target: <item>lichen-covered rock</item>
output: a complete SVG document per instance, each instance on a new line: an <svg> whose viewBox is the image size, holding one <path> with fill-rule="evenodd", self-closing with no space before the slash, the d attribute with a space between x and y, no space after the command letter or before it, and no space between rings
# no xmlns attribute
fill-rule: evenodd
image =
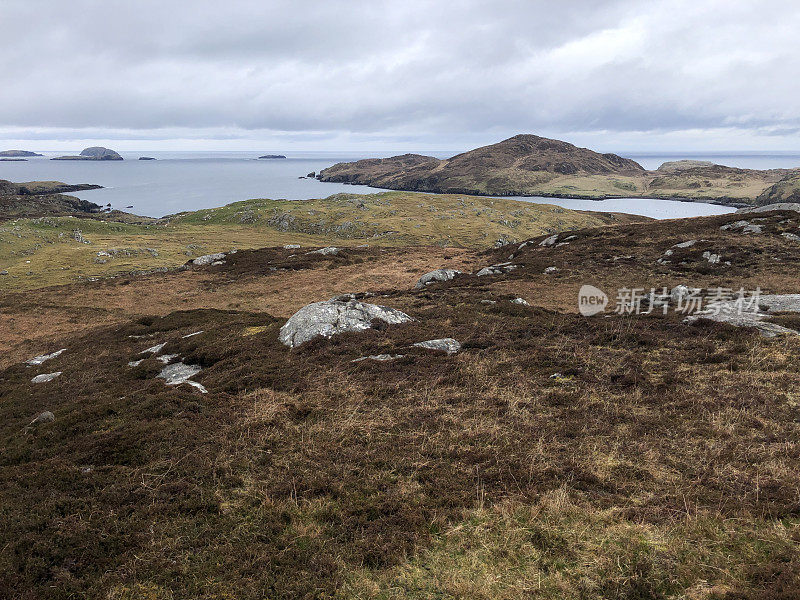
<svg viewBox="0 0 800 600"><path fill-rule="evenodd" d="M361 357L353 360L350 362L361 362L367 360L372 360L380 362L384 362L389 361L396 360L404 357L404 355L396 354L398 355L386 354L379 354L377 355L373 355Z"/></svg>
<svg viewBox="0 0 800 600"><path fill-rule="evenodd" d="M720 230L727 231L738 231L745 234L750 233L759 234L763 232L762 226L745 220L740 220L720 227Z"/></svg>
<svg viewBox="0 0 800 600"><path fill-rule="evenodd" d="M225 258L226 254L221 252L212 254L201 256L192 260L192 264L200 266L212 264L216 262L221 261Z"/></svg>
<svg viewBox="0 0 800 600"><path fill-rule="evenodd" d="M448 281L454 279L457 275L462 274L462 272L454 269L442 268L427 273L420 277L420 278L415 286L418 289L422 288L431 283Z"/></svg>
<svg viewBox="0 0 800 600"><path fill-rule="evenodd" d="M442 338L438 339L429 340L413 344L414 346L432 350L444 351L449 355L457 353L461 348L461 344L456 340L452 338Z"/></svg>
<svg viewBox="0 0 800 600"><path fill-rule="evenodd" d="M510 271L518 268L518 266L507 262L508 263L501 263L485 267L480 270L476 273L476 276L499 275L510 272Z"/></svg>
<svg viewBox="0 0 800 600"><path fill-rule="evenodd" d="M190 378L197 374L202 370L200 366L196 365L188 365L182 362L166 365L156 377L164 379L167 385L177 385L186 382Z"/></svg>
<svg viewBox="0 0 800 600"><path fill-rule="evenodd" d="M339 253L339 248L330 246L309 252L305 254L335 255Z"/></svg>
<svg viewBox="0 0 800 600"><path fill-rule="evenodd" d="M279 341L292 348L319 336L328 337L350 331L361 331L371 328L374 319L390 324L399 324L414 320L406 314L398 310L378 305L363 303L356 300L342 301L336 299L308 304L295 313L279 331Z"/></svg>

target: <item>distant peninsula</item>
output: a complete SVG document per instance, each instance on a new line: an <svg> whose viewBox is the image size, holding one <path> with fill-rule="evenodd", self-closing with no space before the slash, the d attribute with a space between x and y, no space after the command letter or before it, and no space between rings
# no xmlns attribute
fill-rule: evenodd
<svg viewBox="0 0 800 600"><path fill-rule="evenodd" d="M381 159L369 159L337 164L322 170L317 176L320 181L358 184L395 190L502 196L534 196L597 199L639 197L700 201L739 207L760 203L759 197L790 197L798 185L797 179L800 169L755 170L734 168L703 161L677 161L666 163L656 171L649 171L633 160L609 153L600 153L565 142L529 134L521 134L495 144L482 147L442 160L429 156L410 154ZM769 194L768 190L783 181L780 194Z"/></svg>
<svg viewBox="0 0 800 600"><path fill-rule="evenodd" d="M121 161L123 159L116 151L102 147L90 147L83 150L79 155L73 156L71 155L52 158L51 160L66 160L89 161Z"/></svg>
<svg viewBox="0 0 800 600"><path fill-rule="evenodd" d="M33 152L21 150L7 150L3 151L0 151L0 157L12 157L16 158L25 157L39 157L44 155Z"/></svg>
<svg viewBox="0 0 800 600"><path fill-rule="evenodd" d="M103 208L94 203L63 194L71 192L98 189L103 186L88 184L68 184L57 181L39 181L16 183L0 179L0 222L13 218L70 215L93 215L101 212Z"/></svg>
<svg viewBox="0 0 800 600"><path fill-rule="evenodd" d="M284 159L287 157L284 155L273 154L269 154L267 155L263 155L258 157L258 159Z"/></svg>

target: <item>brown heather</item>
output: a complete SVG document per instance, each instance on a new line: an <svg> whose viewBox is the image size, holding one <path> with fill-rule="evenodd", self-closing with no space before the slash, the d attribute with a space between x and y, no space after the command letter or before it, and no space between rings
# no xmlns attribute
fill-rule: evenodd
<svg viewBox="0 0 800 600"><path fill-rule="evenodd" d="M799 292L800 246L778 234L800 228L795 213L769 213L758 236L719 230L735 215L579 230L566 247L508 247L484 252L447 248L349 248L334 256L296 256L283 249L240 251L220 266L4 294L0 300L4 347L0 386L0 596L12 598L439 598L790 599L800 597L800 338L763 339L754 331L706 322L685 326L678 315L582 318L575 313L577 288L588 282L610 291L623 286L760 287L778 293ZM416 322L310 342L290 352L277 341L277 329L300 305L344 292L375 291L369 300L406 311ZM210 391L204 396L187 386L168 387L153 377L163 365L152 358L129 368L141 349L159 343L204 370L194 378ZM445 265L471 270L509 258L521 267L505 276L464 278L411 291L420 273ZM414 341L453 336L465 346L451 357L411 347ZM41 367L27 368L20 360L65 346L69 350ZM676 252L670 266L655 263L673 243L703 239L696 247ZM701 256L704 249L716 249L732 266L710 265ZM395 362L350 361L382 352L406 355ZM33 374L59 370L64 374L48 384L31 385ZM56 414L53 424L27 426L44 409ZM555 275L542 274L547 265L560 267ZM510 303L521 295L533 306Z"/></svg>

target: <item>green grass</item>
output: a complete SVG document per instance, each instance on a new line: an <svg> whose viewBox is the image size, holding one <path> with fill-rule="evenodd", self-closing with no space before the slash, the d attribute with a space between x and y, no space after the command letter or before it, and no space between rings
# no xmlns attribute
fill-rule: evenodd
<svg viewBox="0 0 800 600"><path fill-rule="evenodd" d="M490 247L497 239L522 240L542 233L605 224L609 217L576 212L550 205L538 205L510 200L452 195L438 195L393 192L367 195L341 194L318 200L298 201L256 199L238 202L219 208L178 214L154 224L141 225L72 217L50 217L0 222L0 269L10 273L0 277L0 289L28 289L71 282L79 278L99 277L155 269L174 268L197 256L215 252L289 244L309 246L369 244L383 246L426 245L473 247ZM98 257L97 252L123 249L114 257ZM75 240L75 230L92 243L86 244Z"/></svg>
<svg viewBox="0 0 800 600"><path fill-rule="evenodd" d="M511 502L488 508L476 508L462 522L435 536L433 544L401 565L387 569L354 569L346 575L340 598L409 599L458 599L508 600L532 596L545 599L622 598L724 598L735 587L754 576L753 565L786 565L795 555L798 520L757 520L752 523L711 514L689 514L669 528L627 520L616 510L601 511L572 503L565 488L548 494L533 505Z"/></svg>

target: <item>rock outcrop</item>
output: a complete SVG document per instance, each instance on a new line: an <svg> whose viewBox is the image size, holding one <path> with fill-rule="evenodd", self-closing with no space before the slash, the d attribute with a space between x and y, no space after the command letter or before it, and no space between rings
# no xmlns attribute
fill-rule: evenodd
<svg viewBox="0 0 800 600"><path fill-rule="evenodd" d="M462 274L462 272L454 269L442 268L427 273L420 277L414 288L420 289L431 283L448 281L453 279L458 275Z"/></svg>
<svg viewBox="0 0 800 600"><path fill-rule="evenodd" d="M327 337L346 332L367 330L373 326L373 321L381 321L388 324L398 324L410 322L414 319L398 310L382 306L360 302L356 300L342 301L336 299L308 304L295 313L279 331L279 341L292 348L319 336Z"/></svg>
<svg viewBox="0 0 800 600"><path fill-rule="evenodd" d="M225 258L226 254L222 252L218 253L215 253L198 257L192 260L191 263L198 266L202 266L216 264L220 264Z"/></svg>
<svg viewBox="0 0 800 600"><path fill-rule="evenodd" d="M703 319L725 323L738 327L751 327L757 329L764 337L775 337L779 335L800 335L800 332L766 320L774 313L787 312L800 312L800 294L785 294L781 295L763 295L758 298L758 306L748 306L741 302L734 301L722 302L712 305L702 311L685 318L684 322L690 323Z"/></svg>
<svg viewBox="0 0 800 600"><path fill-rule="evenodd" d="M461 343L452 338L441 338L437 339L427 340L413 344L414 346L426 349L446 352L449 356L456 353L461 349Z"/></svg>

